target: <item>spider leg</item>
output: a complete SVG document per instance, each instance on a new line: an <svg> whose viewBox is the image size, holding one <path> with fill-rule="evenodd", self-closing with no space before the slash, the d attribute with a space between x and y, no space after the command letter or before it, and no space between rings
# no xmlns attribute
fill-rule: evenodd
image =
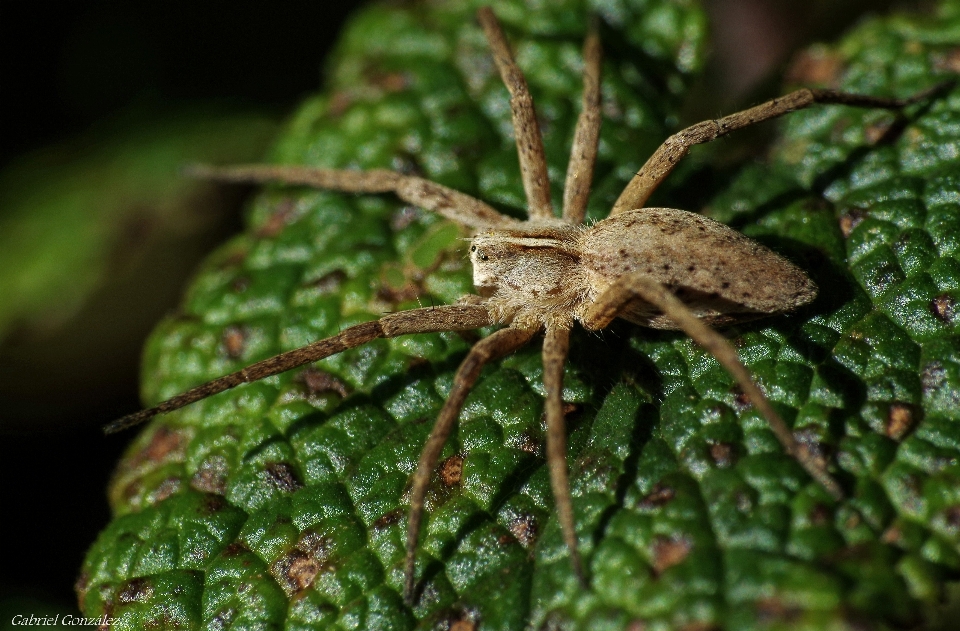
<svg viewBox="0 0 960 631"><path fill-rule="evenodd" d="M868 108L898 109L934 96L955 82L942 83L904 99L884 98L826 90L803 88L753 107L716 120L703 121L687 128L669 137L654 153L628 184L614 205L610 215L642 208L654 191L688 152L693 145L706 143L739 129L817 104L838 104Z"/></svg>
<svg viewBox="0 0 960 631"><path fill-rule="evenodd" d="M547 327L543 348L544 385L547 395L545 406L545 411L547 430L547 457L551 486L555 501L562 534L570 554L575 573L582 584L586 584L580 555L578 549L566 457L566 438L565 421L562 406L563 372L569 348L570 330L560 327Z"/></svg>
<svg viewBox="0 0 960 631"><path fill-rule="evenodd" d="M486 363L510 353L525 345L538 330L508 327L495 332L475 344L458 368L451 391L435 423L421 454L412 482L406 552L404 598L408 605L413 605L415 590L415 555L422 523L425 499L433 470L468 394Z"/></svg>
<svg viewBox="0 0 960 631"><path fill-rule="evenodd" d="M458 305L415 309L387 315L378 320L355 325L344 330L339 334L258 362L232 373L198 386L148 409L125 416L110 423L104 427L105 433L113 433L145 421L156 415L166 413L245 383L256 381L324 358L364 344L378 338L388 338L406 334L476 329L493 323L486 308L480 305Z"/></svg>
<svg viewBox="0 0 960 631"><path fill-rule="evenodd" d="M824 463L798 443L790 430L752 379L749 372L740 360L735 349L729 341L694 315L685 305L660 283L642 274L628 274L617 279L586 311L580 320L587 329L599 329L607 326L627 303L634 299L639 298L657 307L698 344L714 356L723 367L730 373L753 404L766 419L771 429L787 453L797 461L836 500L843 499L843 492L840 486L827 471Z"/></svg>
<svg viewBox="0 0 960 631"><path fill-rule="evenodd" d="M483 7L478 10L477 16L487 38L500 75L510 94L510 104L522 178L529 207L528 212L531 219L545 219L554 217L550 197L550 187L544 147L532 99L525 78L513 58L508 44L498 21L490 7Z"/></svg>
<svg viewBox="0 0 960 631"><path fill-rule="evenodd" d="M440 215L464 226L480 229L520 227L521 222L504 215L485 203L469 195L419 177L404 175L387 169L359 170L342 170L290 165L244 165L221 167L198 165L187 169L188 175L215 180L248 183L265 183L272 182L354 193L376 193L393 192L402 200Z"/></svg>
<svg viewBox="0 0 960 631"><path fill-rule="evenodd" d="M563 202L563 219L567 222L575 225L583 222L589 197L598 148L599 135L601 124L601 97L600 78L602 53L596 21L594 19L585 42L583 50L584 66L582 108L575 131L571 154L566 175Z"/></svg>

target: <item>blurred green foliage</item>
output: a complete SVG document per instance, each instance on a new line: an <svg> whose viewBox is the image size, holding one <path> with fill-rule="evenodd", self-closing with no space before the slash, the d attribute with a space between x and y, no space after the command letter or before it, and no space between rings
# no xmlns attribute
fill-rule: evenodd
<svg viewBox="0 0 960 631"><path fill-rule="evenodd" d="M161 116L129 115L99 125L76 139L19 158L0 174L0 308L0 342L17 326L35 330L53 329L76 313L111 274L121 274L149 240L160 234L187 235L202 229L216 212L216 198L210 184L181 177L180 167L195 161L252 160L261 155L277 124L260 114L228 112L221 108L211 112L199 110Z"/></svg>

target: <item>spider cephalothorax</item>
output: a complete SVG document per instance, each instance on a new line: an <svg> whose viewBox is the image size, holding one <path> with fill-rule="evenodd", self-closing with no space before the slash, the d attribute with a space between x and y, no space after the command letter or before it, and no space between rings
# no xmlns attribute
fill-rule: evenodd
<svg viewBox="0 0 960 631"><path fill-rule="evenodd" d="M252 365L108 425L112 432L242 384L301 366L379 338L427 332L468 330L498 324L503 327L476 343L458 368L451 392L438 417L412 476L404 592L408 604L415 596L415 558L429 480L468 393L486 363L518 349L542 332L547 435L546 454L559 520L575 572L585 581L577 547L566 463L562 386L571 326L577 323L590 330L602 329L618 317L646 327L681 330L712 354L730 373L788 452L835 498L843 497L842 489L827 471L826 463L802 447L756 385L729 342L711 327L789 311L813 300L817 289L802 270L764 247L721 224L684 210L643 207L650 195L694 144L709 142L732 131L818 103L836 103L866 107L898 108L927 97L942 86L900 101L805 88L733 115L685 128L665 141L624 189L607 218L587 227L583 223L597 151L600 123L600 48L595 29L585 41L583 108L578 122L565 185L561 217L554 216L542 143L530 93L491 8L477 13L500 73L508 89L529 219L519 222L475 198L427 180L387 170L358 171L267 165L194 169L197 174L218 179L251 182L275 181L357 193L393 193L402 199L477 231L469 246L477 295L465 296L460 304L403 311L347 328L339 334Z"/></svg>
<svg viewBox="0 0 960 631"><path fill-rule="evenodd" d="M474 238L470 247L474 286L497 323L539 328L551 324L570 329L578 311L588 298L585 273L581 265L583 238L586 231L582 226L558 225L483 233Z"/></svg>

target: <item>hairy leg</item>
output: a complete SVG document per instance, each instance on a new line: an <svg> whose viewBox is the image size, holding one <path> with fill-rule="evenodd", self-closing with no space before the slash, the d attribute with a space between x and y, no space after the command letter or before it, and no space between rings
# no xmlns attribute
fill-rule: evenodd
<svg viewBox="0 0 960 631"><path fill-rule="evenodd" d="M186 169L189 175L216 180L247 183L278 183L338 191L360 193L376 193L393 192L403 201L437 213L444 217L467 227L482 229L519 227L522 223L500 213L489 205L466 194L422 178L404 175L387 169L361 170L342 170L289 165L244 165L221 167L199 165Z"/></svg>
<svg viewBox="0 0 960 631"><path fill-rule="evenodd" d="M478 10L477 16L488 40L498 70L511 96L510 103L522 178L529 208L528 213L531 219L541 219L554 217L550 198L550 187L543 143L532 100L525 78L513 58L508 44L498 21L490 7L484 7Z"/></svg>
<svg viewBox="0 0 960 631"><path fill-rule="evenodd" d="M584 66L582 108L577 124L565 181L563 201L563 220L575 225L583 222L589 197L597 154L601 119L601 102L600 81L602 53L595 19L585 41L583 50Z"/></svg>
<svg viewBox="0 0 960 631"><path fill-rule="evenodd" d="M701 321L678 299L668 290L655 280L640 274L632 274L621 277L602 294L587 310L582 319L583 326L590 329L600 329L606 327L627 303L634 299L639 298L657 307L698 344L714 356L732 376L757 409L767 420L771 429L788 454L792 457L837 500L842 499L843 492L840 486L826 470L824 463L799 444L788 427L753 380L749 372L739 359L736 351L727 339Z"/></svg>
<svg viewBox="0 0 960 631"><path fill-rule="evenodd" d="M198 386L148 409L115 420L104 427L105 433L113 433L145 421L156 415L169 412L245 383L256 381L324 358L364 344L378 338L388 338L406 334L477 329L492 323L487 309L481 305L457 305L416 309L390 314L378 320L360 324L347 328L339 334L253 364L235 372Z"/></svg>
<svg viewBox="0 0 960 631"><path fill-rule="evenodd" d="M739 129L817 104L838 104L869 108L898 109L910 104L930 98L955 82L947 82L903 99L884 98L818 89L801 89L750 108L716 120L704 121L689 127L669 137L654 153L629 183L614 205L610 215L642 208L654 191L688 152L693 145L706 143Z"/></svg>
<svg viewBox="0 0 960 631"><path fill-rule="evenodd" d="M566 433L562 399L563 383L563 372L569 349L569 330L557 327L547 327L543 349L544 384L546 391L545 411L547 430L547 460L552 491L555 499L558 516L564 540L569 550L575 573L580 581L585 585L585 577L578 549L566 457Z"/></svg>
<svg viewBox="0 0 960 631"><path fill-rule="evenodd" d="M415 590L415 555L422 523L425 498L434 468L468 394L486 363L510 353L523 346L536 334L537 330L521 329L509 327L495 332L476 343L458 368L451 391L437 419L421 454L412 482L406 553L404 598L408 605L413 605Z"/></svg>

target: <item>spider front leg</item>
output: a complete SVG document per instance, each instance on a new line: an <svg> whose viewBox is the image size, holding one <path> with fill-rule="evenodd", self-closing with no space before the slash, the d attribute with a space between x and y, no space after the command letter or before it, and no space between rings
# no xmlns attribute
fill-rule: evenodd
<svg viewBox="0 0 960 631"><path fill-rule="evenodd" d="M577 123L565 180L562 217L568 223L576 225L583 222L589 197L598 150L599 136L602 118L600 109L601 101L600 80L602 53L596 21L594 19L583 47L584 66L582 108Z"/></svg>
<svg viewBox="0 0 960 631"><path fill-rule="evenodd" d="M680 160L687 154L692 146L709 142L736 130L771 119L817 104L837 104L867 108L898 109L934 96L956 82L948 81L904 99L893 99L826 90L803 88L753 107L716 120L703 121L687 128L669 137L654 153L628 184L614 205L611 215L642 208L654 191L672 171Z"/></svg>
<svg viewBox="0 0 960 631"><path fill-rule="evenodd" d="M415 591L415 557L423 515L425 498L433 471L454 424L460 413L469 392L476 381L484 365L493 360L508 354L523 346L536 334L537 330L508 327L497 331L476 343L458 368L451 391L437 419L421 454L412 482L407 540L405 570L404 600L409 605L413 606Z"/></svg>
<svg viewBox="0 0 960 631"><path fill-rule="evenodd" d="M407 334L478 329L492 323L488 310L483 305L457 305L415 309L387 315L377 320L356 325L348 328L336 335L255 363L235 372L198 386L148 409L128 415L112 422L104 427L104 433L113 433L143 422L157 415L169 412L243 384L269 377L367 343L378 338L388 338Z"/></svg>
<svg viewBox="0 0 960 631"><path fill-rule="evenodd" d="M514 60L498 20L490 7L483 7L478 10L477 16L489 43L497 68L510 94L510 106L523 183L529 208L528 212L531 219L545 219L554 217L551 203L549 178L542 138L533 103L525 78Z"/></svg>
<svg viewBox="0 0 960 631"><path fill-rule="evenodd" d="M522 223L500 213L490 206L474 197L420 177L410 176L386 169L360 170L346 170L290 165L243 165L224 167L198 165L186 169L187 175L214 180L243 183L275 183L306 186L327 190L357 193L378 193L393 192L403 201L436 213L459 224L476 229L507 228L518 228Z"/></svg>
<svg viewBox="0 0 960 631"><path fill-rule="evenodd" d="M606 289L594 303L588 307L581 321L586 328L595 330L605 328L630 301L638 298L650 303L662 311L675 325L716 358L719 363L732 375L740 387L767 422L788 455L792 457L836 500L841 500L844 495L841 487L827 471L824 463L802 446L753 380L748 370L741 362L735 349L728 340L702 321L663 285L644 275L635 273L622 276Z"/></svg>

